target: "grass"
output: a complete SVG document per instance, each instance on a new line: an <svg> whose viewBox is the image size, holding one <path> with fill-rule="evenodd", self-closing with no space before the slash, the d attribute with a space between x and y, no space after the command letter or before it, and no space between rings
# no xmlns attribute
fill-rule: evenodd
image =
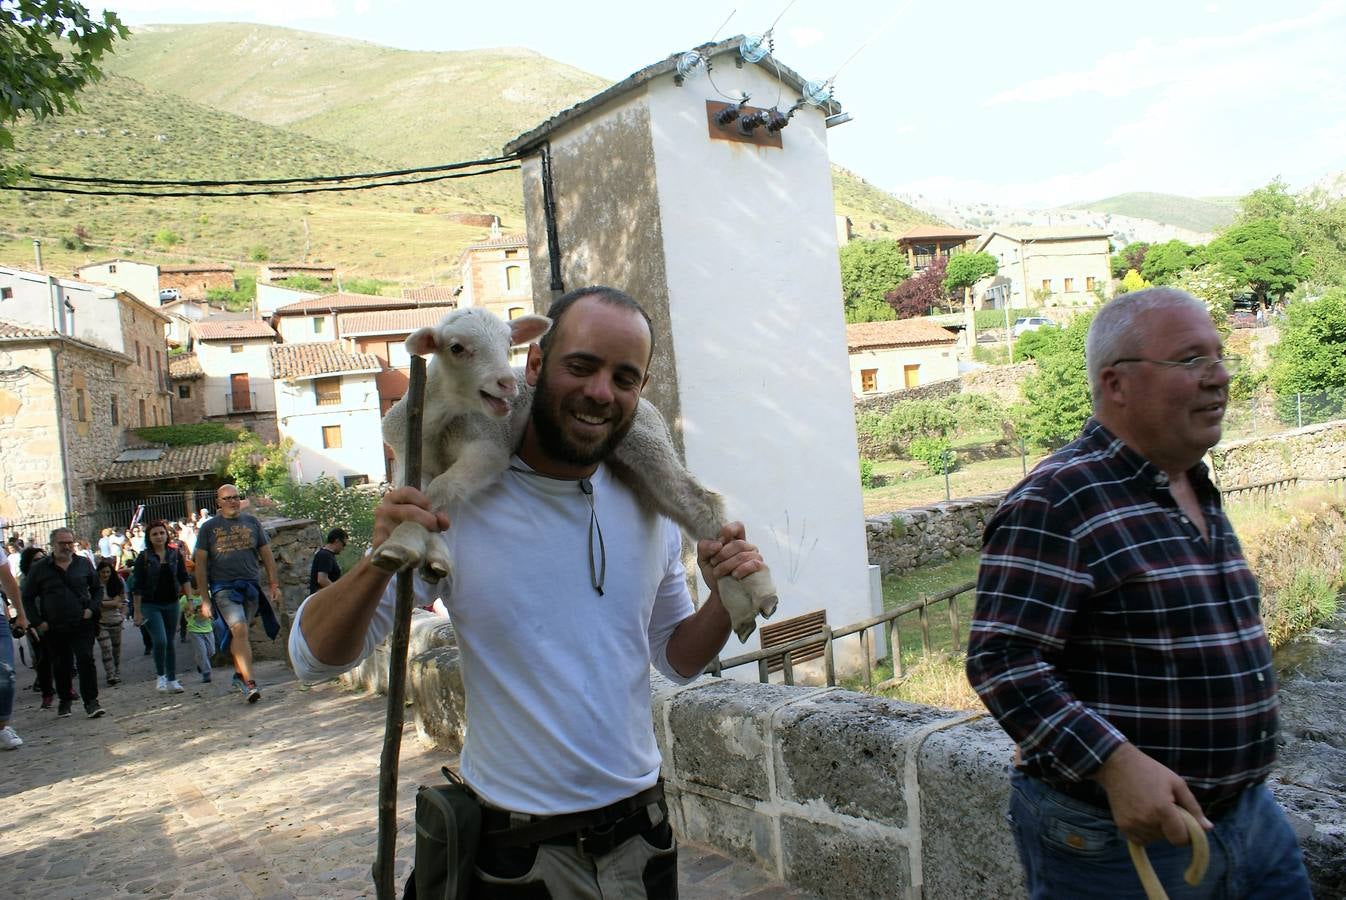
<svg viewBox="0 0 1346 900"><path fill-rule="evenodd" d="M905 673L902 682L871 693L915 703L958 709L978 709L980 703L963 674L963 651L953 651L952 630L947 613L948 603L938 603L927 611L931 652L927 655L923 649L919 614L911 613L898 618L898 633ZM926 567L904 575L884 578L884 609L894 609L917 599L975 580L979 557L974 554L955 559L940 565ZM959 647L966 648L975 601L972 591L957 596ZM893 677L893 666L889 660L874 666L873 684L879 684ZM858 675L841 681L843 687L864 692L863 676Z"/></svg>
<svg viewBox="0 0 1346 900"><path fill-rule="evenodd" d="M929 504L945 500L945 484L943 475L929 475L923 464L907 460L882 460L874 462L874 474L885 479L885 483L862 492L864 516L872 516L909 507ZM1008 458L980 461L961 465L949 475L951 496L955 498L985 494L1009 489L1023 477L1023 464L1018 456ZM1030 471L1042 457L1030 454L1026 465Z"/></svg>
<svg viewBox="0 0 1346 900"><path fill-rule="evenodd" d="M837 214L850 217L856 237L872 237L881 236L894 239L913 226L922 224L937 225L945 224L938 219L899 201L891 195L871 185L858 175L840 167L832 166L834 202Z"/></svg>

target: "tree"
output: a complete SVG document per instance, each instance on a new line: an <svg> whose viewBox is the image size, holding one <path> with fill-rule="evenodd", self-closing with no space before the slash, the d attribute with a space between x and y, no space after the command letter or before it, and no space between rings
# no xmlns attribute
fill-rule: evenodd
<svg viewBox="0 0 1346 900"><path fill-rule="evenodd" d="M1234 297L1241 292L1242 287L1236 279L1212 265L1204 265L1183 272L1176 276L1170 286L1188 293L1205 304L1218 331L1227 335L1230 330L1229 315L1232 310Z"/></svg>
<svg viewBox="0 0 1346 900"><path fill-rule="evenodd" d="M245 493L259 493L268 497L275 497L290 483L289 470L289 460L293 453L293 440L286 438L278 444L265 444L255 432L245 430L240 432L229 455L221 466L220 476L227 478Z"/></svg>
<svg viewBox="0 0 1346 900"><path fill-rule="evenodd" d="M994 256L985 252L968 254L959 254L951 257L947 263L943 289L951 296L961 289L965 305L969 302L968 293L971 287L982 278L994 275L998 272L998 262Z"/></svg>
<svg viewBox="0 0 1346 900"><path fill-rule="evenodd" d="M1279 223L1287 220L1293 213L1297 204L1295 197L1289 192L1288 185L1278 177L1264 187L1255 189L1240 199L1239 212L1236 222L1241 224L1268 219Z"/></svg>
<svg viewBox="0 0 1346 900"><path fill-rule="evenodd" d="M1164 243L1151 246L1146 253L1141 267L1139 271L1146 280L1155 285L1168 285L1182 272L1191 268L1200 261L1198 249L1180 240L1175 239Z"/></svg>
<svg viewBox="0 0 1346 900"><path fill-rule="evenodd" d="M1085 341L1093 313L1077 315L1061 333L1056 351L1037 358L1038 371L1023 382L1022 393L1029 400L1023 424L1023 435L1030 443L1053 449L1061 446L1077 436L1092 410L1085 360Z"/></svg>
<svg viewBox="0 0 1346 900"><path fill-rule="evenodd" d="M1293 422L1301 412L1306 420L1319 421L1346 413L1346 288L1339 288L1316 300L1290 303L1280 329L1280 341L1271 349L1272 361L1270 381L1277 398L1277 407L1283 421Z"/></svg>
<svg viewBox="0 0 1346 900"><path fill-rule="evenodd" d="M1119 288L1117 292L1117 296L1143 289L1151 286L1149 282L1144 279L1136 269L1132 268L1125 273L1125 277L1122 278Z"/></svg>
<svg viewBox="0 0 1346 900"><path fill-rule="evenodd" d="M899 245L893 240L855 240L840 249L841 278L847 323L894 319L891 308L884 302L884 296L910 275L910 270Z"/></svg>
<svg viewBox="0 0 1346 900"><path fill-rule="evenodd" d="M943 286L946 274L947 257L939 256L921 273L904 281L883 297L896 313L898 319L927 315L933 307L942 305L948 300Z"/></svg>
<svg viewBox="0 0 1346 900"><path fill-rule="evenodd" d="M1111 256L1111 265L1113 277L1122 278L1128 270L1141 270L1150 244L1143 242L1133 242L1128 244L1118 253Z"/></svg>
<svg viewBox="0 0 1346 900"><path fill-rule="evenodd" d="M7 126L25 112L39 119L79 108L75 94L102 77L100 61L115 39L129 37L129 31L113 12L103 12L101 23L91 18L84 4L70 0L0 0L0 149L13 149L13 135ZM24 174L18 167L0 167L0 183L12 183Z"/></svg>
<svg viewBox="0 0 1346 900"><path fill-rule="evenodd" d="M1292 290L1307 269L1307 263L1295 256L1293 242L1274 220L1264 219L1234 226L1207 245L1206 254L1208 260L1253 291L1259 303L1266 304L1269 297L1280 297Z"/></svg>

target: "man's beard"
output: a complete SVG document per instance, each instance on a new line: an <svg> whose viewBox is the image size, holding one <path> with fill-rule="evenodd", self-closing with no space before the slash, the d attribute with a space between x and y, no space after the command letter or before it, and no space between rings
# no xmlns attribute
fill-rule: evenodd
<svg viewBox="0 0 1346 900"><path fill-rule="evenodd" d="M591 446L577 444L568 437L562 423L562 417L569 413L560 408L560 401L552 396L549 389L545 363L539 372L531 409L531 420L542 449L557 461L574 466L589 466L597 464L607 458L627 435L634 421L634 412L624 420L617 424L607 438ZM609 414L607 409L586 409L582 406L576 411L598 415Z"/></svg>

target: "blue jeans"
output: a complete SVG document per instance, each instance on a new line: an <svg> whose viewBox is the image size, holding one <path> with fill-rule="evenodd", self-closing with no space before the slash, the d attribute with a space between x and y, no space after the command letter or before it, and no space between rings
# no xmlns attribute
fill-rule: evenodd
<svg viewBox="0 0 1346 900"><path fill-rule="evenodd" d="M161 603L142 600L141 609L145 624L151 636L156 673L171 681L176 679L176 661L173 637L176 632L180 608L178 603Z"/></svg>
<svg viewBox="0 0 1346 900"><path fill-rule="evenodd" d="M1039 780L1015 772L1012 777L1008 820L1014 832L1031 899L1095 897L1144 899L1145 895L1129 855L1126 839L1115 826L1109 811L1068 797ZM1187 885L1182 876L1191 859L1190 847L1175 847L1161 840L1145 848L1162 885L1173 900L1267 898L1277 900L1312 900L1302 854L1288 820L1264 783L1245 790L1235 807L1217 820L1215 830L1207 832L1211 860L1204 880L1195 887Z"/></svg>
<svg viewBox="0 0 1346 900"><path fill-rule="evenodd" d="M0 626L6 632L0 636L0 722L8 722L12 714L15 694L16 673L14 667L14 642L9 631L9 625L7 621L0 621Z"/></svg>
<svg viewBox="0 0 1346 900"><path fill-rule="evenodd" d="M210 632L189 632L195 649L196 659L197 672L203 676L212 673L211 657L215 651L214 635Z"/></svg>

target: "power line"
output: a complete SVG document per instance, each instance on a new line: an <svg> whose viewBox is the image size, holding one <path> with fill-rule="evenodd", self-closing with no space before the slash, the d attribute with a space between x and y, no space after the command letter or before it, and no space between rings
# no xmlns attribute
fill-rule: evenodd
<svg viewBox="0 0 1346 900"><path fill-rule="evenodd" d="M415 168L366 173L269 179L195 180L124 179L90 176L77 176L41 173L29 173L28 178L35 180L87 184L129 186L231 187L236 186L257 186L291 184L308 184L397 177L434 172L444 172L498 163L516 161L520 158L517 153L503 156Z"/></svg>
<svg viewBox="0 0 1346 900"><path fill-rule="evenodd" d="M345 184L289 188L231 191L207 191L195 190L173 191L115 189L89 190L74 188L7 185L0 185L0 190L90 196L162 197L235 197L292 195L325 192L353 191L402 186L408 186L496 173L520 169L521 165L515 163L471 172L437 174L422 178L352 185ZM248 182L227 182L223 185L244 184ZM117 184L116 180L108 180L108 184ZM325 180L332 180L333 176L325 176ZM167 182L172 186L179 183ZM101 183L95 181L82 183Z"/></svg>

